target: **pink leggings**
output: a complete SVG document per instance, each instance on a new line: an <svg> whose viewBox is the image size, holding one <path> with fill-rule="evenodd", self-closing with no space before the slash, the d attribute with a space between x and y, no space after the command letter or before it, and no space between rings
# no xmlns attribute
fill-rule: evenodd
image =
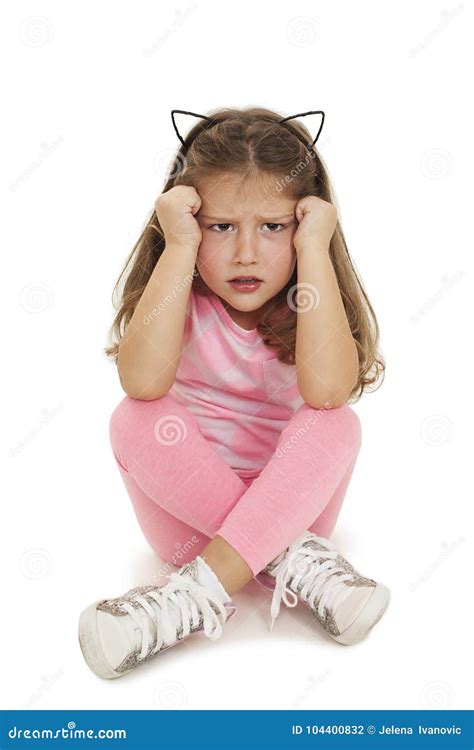
<svg viewBox="0 0 474 750"><path fill-rule="evenodd" d="M114 456L144 535L161 559L178 567L198 556L216 534L228 542L246 562L255 575L306 530L328 539L334 529L361 444L361 426L357 414L347 405L332 409L315 409L304 403L291 417L281 433L274 454L257 476L243 478L223 460L214 447L203 435L193 414L169 395L149 402L126 396L118 405L110 418L110 437Z"/></svg>

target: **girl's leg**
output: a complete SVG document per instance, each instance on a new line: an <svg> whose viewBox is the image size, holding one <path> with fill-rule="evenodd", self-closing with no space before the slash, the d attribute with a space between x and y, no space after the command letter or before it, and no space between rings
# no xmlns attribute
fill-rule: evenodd
<svg viewBox="0 0 474 750"><path fill-rule="evenodd" d="M150 499L141 489L131 475L118 464L119 471L133 505L137 518L145 537L150 545L164 562L163 568L155 573L158 577L172 571L172 566L178 567L192 560L198 555L204 558L217 575L230 595L237 591L253 577L252 571L235 550L217 534L211 542L211 538L173 516ZM317 535L329 538L334 528L352 472L353 466L351 466L326 507L309 529ZM248 480L245 484L250 485L253 480Z"/></svg>
<svg viewBox="0 0 474 750"><path fill-rule="evenodd" d="M194 559L197 555L201 556L216 574L230 596L252 579L254 575L245 561L234 548L217 536L212 539L201 532L178 519L153 502L141 489L131 475L119 465L119 470L131 500L139 523L148 542L166 564L156 573L157 577L171 572L171 565L180 566ZM204 558L204 548L207 552Z"/></svg>
<svg viewBox="0 0 474 750"><path fill-rule="evenodd" d="M153 401L142 401L125 397L114 412L110 424L110 435L115 457L146 538L162 558L171 560L170 538L181 545L184 537L186 550L180 562L186 562L202 552L220 579L233 591L237 590L307 528L313 531L319 518L329 518L329 525L334 526L350 476L349 470L339 476L345 461L345 453L337 452L337 447L345 444L337 436L348 422L356 425L360 445L360 425L356 414L347 406L332 410L315 410L305 405L294 415L281 435L275 454L255 482L263 480L263 509L265 511L266 473L273 482L278 473L290 471L287 483L288 496L297 497L297 486L291 477L291 469L298 472L299 454L302 450L301 466L305 465L305 444L311 456L317 436L319 451L307 475L311 489L321 491L315 504L311 501L310 519L305 526L283 534L279 543L270 533L265 534L271 552L265 552L260 562L250 567L246 542L242 545L230 526L222 523L247 492L248 481L244 482L223 460L202 434L194 417L186 408L168 397ZM333 452L335 461L329 477L324 476L325 442ZM274 512L268 504L270 525L275 519L275 512L281 504L281 500L276 503ZM334 483L336 487L328 501L327 494ZM316 428L322 418L332 414L330 418ZM258 523L252 534L260 533ZM285 463L281 460L287 455L291 459ZM318 465L323 473L317 478ZM223 531L214 538L220 527ZM358 447L354 452L353 467ZM305 431L309 435L303 440Z"/></svg>
<svg viewBox="0 0 474 750"><path fill-rule="evenodd" d="M135 512L139 524L146 539L152 548L165 563L161 572L170 573L173 565L179 567L195 558L212 539L208 536L180 520L162 508L142 491L131 474L118 465L119 471Z"/></svg>
<svg viewBox="0 0 474 750"><path fill-rule="evenodd" d="M243 481L219 455L214 447L202 434L194 415L168 395L153 401L139 400L126 396L115 409L110 420L110 438L115 459L124 477L142 527L150 538L153 515L161 509L207 537L211 538L247 488Z"/></svg>
<svg viewBox="0 0 474 750"><path fill-rule="evenodd" d="M336 524L341 508L353 471L358 456L356 456L346 472L330 500L324 509L308 529L311 532L328 540L331 536Z"/></svg>
<svg viewBox="0 0 474 750"><path fill-rule="evenodd" d="M292 417L280 435L276 450L266 466L227 516L217 534L231 545L247 563L255 575L306 530L332 531L361 445L361 425L357 414L347 405L332 409L315 409L304 403Z"/></svg>
<svg viewBox="0 0 474 750"><path fill-rule="evenodd" d="M247 488L247 481L242 480L218 454L202 434L194 417L187 409L169 396L153 401L143 401L125 397L112 414L110 422L110 435L114 456L140 525L147 540L161 558L180 566L196 557L205 547L209 549L208 563L231 595L254 577L245 559L224 540L213 540L216 531Z"/></svg>

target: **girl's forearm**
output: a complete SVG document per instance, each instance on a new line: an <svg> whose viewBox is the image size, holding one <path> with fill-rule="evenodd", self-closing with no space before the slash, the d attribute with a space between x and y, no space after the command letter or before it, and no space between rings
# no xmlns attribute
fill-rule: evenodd
<svg viewBox="0 0 474 750"><path fill-rule="evenodd" d="M347 401L357 381L359 365L357 348L352 335L341 297L336 276L328 250L322 248L306 247L298 252L297 261L297 280L302 302L298 307L297 319L296 352L297 381L301 395L306 402L315 408L333 408L341 405Z"/></svg>
<svg viewBox="0 0 474 750"><path fill-rule="evenodd" d="M159 398L166 394L173 384L181 355L186 313L197 253L186 246L167 244L152 273L125 331L119 346L117 365L122 386L127 395L144 400L151 400Z"/></svg>

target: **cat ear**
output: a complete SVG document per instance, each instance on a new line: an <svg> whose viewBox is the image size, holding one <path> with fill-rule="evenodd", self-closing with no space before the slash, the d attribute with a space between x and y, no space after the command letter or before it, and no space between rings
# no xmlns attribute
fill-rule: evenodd
<svg viewBox="0 0 474 750"><path fill-rule="evenodd" d="M207 124L203 124L204 129L215 122L213 119L203 115L192 112L175 109L171 111L171 117L173 125L175 131L177 136L183 145L185 144L185 140L181 135L176 124L175 117L174 115L177 113L181 115L188 115L193 117L202 119L207 121Z"/></svg>
<svg viewBox="0 0 474 750"><path fill-rule="evenodd" d="M321 119L317 133L313 141L307 144L308 148L312 148L315 144L318 139L323 127L325 117L325 113L322 111L308 111L306 112L287 117L279 121L280 124L292 119L300 117L305 117L309 115L316 115L321 116ZM313 128L307 128L311 131Z"/></svg>

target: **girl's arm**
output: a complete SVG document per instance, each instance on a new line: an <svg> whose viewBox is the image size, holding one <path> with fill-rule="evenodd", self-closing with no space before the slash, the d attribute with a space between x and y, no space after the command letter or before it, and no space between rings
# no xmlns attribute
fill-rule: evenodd
<svg viewBox="0 0 474 750"><path fill-rule="evenodd" d="M152 273L129 322L119 345L117 365L121 384L126 394L137 399L154 400L164 396L173 385L181 356L187 308L198 250L202 237L199 225L194 216L201 206L201 199L195 188L188 186L176 186L157 198L155 207L165 239L165 247Z"/></svg>
<svg viewBox="0 0 474 750"><path fill-rule="evenodd" d="M296 354L297 380L301 395L306 402L315 408L334 408L346 403L357 381L359 368L358 351L350 329L329 251L330 240L337 222L337 212L333 205L314 196L307 196L298 203L295 214L300 222L298 230L293 239L297 255L297 289L304 300L297 313ZM309 219L305 225L303 219Z"/></svg>
<svg viewBox="0 0 474 750"><path fill-rule="evenodd" d="M126 394L134 398L145 400L153 400L164 396L173 384L181 355L187 307L197 252L190 248L171 244L166 246L155 267L131 318L119 346L117 365L121 384Z"/></svg>

